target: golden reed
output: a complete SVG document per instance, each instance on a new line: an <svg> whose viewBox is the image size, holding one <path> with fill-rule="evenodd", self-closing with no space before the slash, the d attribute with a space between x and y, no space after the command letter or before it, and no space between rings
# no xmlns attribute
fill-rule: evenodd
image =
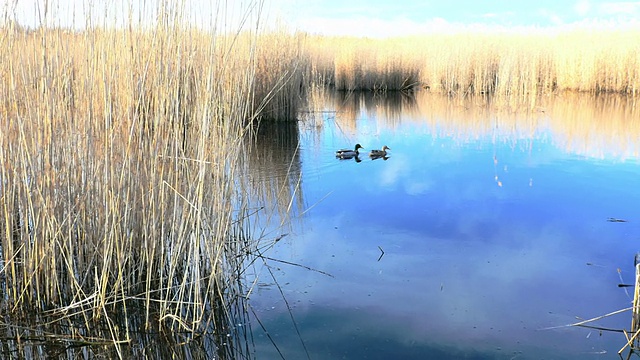
<svg viewBox="0 0 640 360"><path fill-rule="evenodd" d="M121 357L121 344L130 343L138 326L195 334L213 330L222 337L231 304L243 295L237 283L244 266L242 259L258 245L245 226L256 209L246 189L246 143L256 119L291 120L302 102L301 83L307 65L295 37L251 32L224 34L208 33L167 21L152 28L107 29L95 28L80 32L47 28L26 31L12 24L0 30L0 205L0 293L3 309L12 314L43 313L56 316L47 323L75 322L66 338L76 337L74 328L95 329L97 320L107 328L102 334ZM143 318L135 325L129 321L133 310ZM54 331L42 328L33 333Z"/></svg>
<svg viewBox="0 0 640 360"><path fill-rule="evenodd" d="M322 80L340 90L404 90L417 86L452 94L463 95L470 94L527 95L569 90L597 93L612 92L637 95L640 89L640 30L603 30L597 31L574 30L558 33L513 34L507 33L477 33L439 34L399 37L387 39L369 39L350 37L308 36L306 48L313 65Z"/></svg>

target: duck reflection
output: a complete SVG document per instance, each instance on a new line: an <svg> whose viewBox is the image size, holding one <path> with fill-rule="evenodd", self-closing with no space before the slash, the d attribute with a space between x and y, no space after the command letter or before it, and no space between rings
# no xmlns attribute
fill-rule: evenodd
<svg viewBox="0 0 640 360"><path fill-rule="evenodd" d="M359 156L359 154L353 154L351 155L336 155L336 158L340 160L340 161L347 160L352 160L358 163L362 161Z"/></svg>
<svg viewBox="0 0 640 360"><path fill-rule="evenodd" d="M370 155L371 160L374 160L381 159L385 161L387 161L390 157L386 155Z"/></svg>

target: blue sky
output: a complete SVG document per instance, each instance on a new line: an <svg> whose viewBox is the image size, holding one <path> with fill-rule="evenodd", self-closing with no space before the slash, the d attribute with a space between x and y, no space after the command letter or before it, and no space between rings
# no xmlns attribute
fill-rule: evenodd
<svg viewBox="0 0 640 360"><path fill-rule="evenodd" d="M312 0L279 2L289 20L297 28L317 33L330 34L342 34L346 33L375 37L400 34L439 31L447 32L468 29L519 29L535 27L540 28L562 28L579 26L588 27L611 27L632 26L640 29L640 1L572 0L548 0L526 1L500 0L406 0L402 1L374 0Z"/></svg>
<svg viewBox="0 0 640 360"><path fill-rule="evenodd" d="M469 30L528 30L532 28L601 27L634 27L640 29L640 1L582 0L545 0L529 1L507 0L288 0L265 0L260 17L263 25L284 23L293 29L328 35L349 35L381 37L430 32L451 32ZM131 17L136 21L153 21L155 10L163 0L147 0L143 2L132 0L50 0L49 23L66 26L79 27L86 22L88 9L93 12L92 20L94 24L120 22L127 20L130 8L136 13ZM190 19L201 26L210 27L216 11L228 12L226 28L233 28L244 11L238 7L254 6L262 2L255 0L232 1L186 0L178 0L171 2L183 5ZM0 19L14 18L24 25L35 27L45 0L0 0ZM140 10L141 4L145 4L144 10Z"/></svg>

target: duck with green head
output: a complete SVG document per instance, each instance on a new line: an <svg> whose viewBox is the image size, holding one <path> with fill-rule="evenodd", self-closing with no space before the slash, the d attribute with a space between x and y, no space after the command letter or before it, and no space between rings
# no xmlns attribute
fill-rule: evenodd
<svg viewBox="0 0 640 360"><path fill-rule="evenodd" d="M359 154L359 149L363 149L363 148L360 144L356 144L353 150L347 149L341 149L336 151L336 157L341 158L350 158L357 157Z"/></svg>

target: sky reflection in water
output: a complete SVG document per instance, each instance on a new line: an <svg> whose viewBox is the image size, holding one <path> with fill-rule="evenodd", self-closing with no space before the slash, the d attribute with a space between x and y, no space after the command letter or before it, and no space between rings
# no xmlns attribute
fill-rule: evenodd
<svg viewBox="0 0 640 360"><path fill-rule="evenodd" d="M597 157L587 153L589 140L576 141L593 136L579 133L559 135L552 104L527 138L517 133L521 123L506 124L517 130L497 131L507 126L494 114L488 113L467 128L457 117L440 116L433 110L423 112L421 103L412 105L410 113L396 109L389 120L368 106L355 106L356 111L345 111L329 103L340 111L336 117L327 116L322 126L300 131L301 192L307 212L294 222L292 233L267 255L330 273L334 277L277 262L269 262L289 304L310 358L429 359L557 358L562 359L610 358L624 345L624 335L581 328L544 329L606 314L630 306L632 297L616 284L634 282L633 256L638 249L640 191L636 182L640 174L637 158L627 155L606 155L607 149L592 149ZM279 290L274 285L258 287L250 302L285 358L307 358ZM389 160L339 161L332 156L335 149L352 146L359 141L367 150L387 145L391 148ZM257 358L270 358L279 355L259 327L255 326ZM628 312L597 322L601 326L628 329L632 315ZM634 136L633 129L618 129L616 133ZM606 221L610 217L629 220L623 223ZM269 283L263 268L259 278ZM557 140L564 137L564 149Z"/></svg>

